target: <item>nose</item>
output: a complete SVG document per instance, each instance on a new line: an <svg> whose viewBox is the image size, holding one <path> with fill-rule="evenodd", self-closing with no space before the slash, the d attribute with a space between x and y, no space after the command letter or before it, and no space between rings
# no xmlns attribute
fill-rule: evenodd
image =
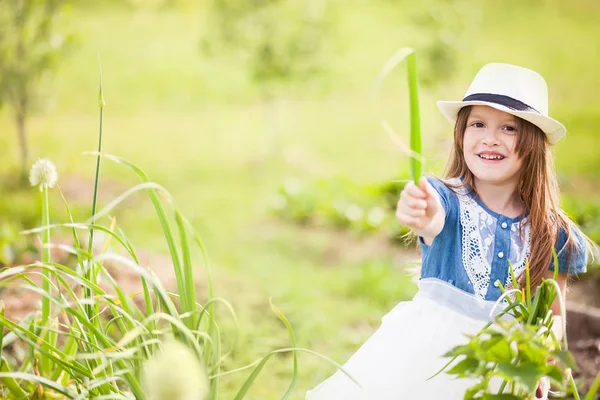
<svg viewBox="0 0 600 400"><path fill-rule="evenodd" d="M484 135L482 139L482 143L486 145L491 146L497 145L499 144L499 140L498 138L499 134L496 130L491 128L487 128Z"/></svg>

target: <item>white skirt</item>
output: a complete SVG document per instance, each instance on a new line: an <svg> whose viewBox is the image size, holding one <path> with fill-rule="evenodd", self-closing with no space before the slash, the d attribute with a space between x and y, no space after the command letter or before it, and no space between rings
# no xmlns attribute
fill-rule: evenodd
<svg viewBox="0 0 600 400"><path fill-rule="evenodd" d="M443 367L450 359L441 356L455 346L468 343L467 334L473 335L480 331L491 318L494 303L482 300L440 280L427 278L419 281L419 290L412 301L401 302L384 317L380 327L342 367L361 385L356 384L343 373L339 371L306 394L306 400L393 400L407 399L444 400L463 399L466 389L476 383L468 379L456 379L444 372L429 380L428 379Z"/></svg>

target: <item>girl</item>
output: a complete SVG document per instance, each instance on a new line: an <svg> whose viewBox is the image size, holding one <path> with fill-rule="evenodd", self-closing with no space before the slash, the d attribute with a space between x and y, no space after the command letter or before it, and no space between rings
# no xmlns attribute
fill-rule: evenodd
<svg viewBox="0 0 600 400"><path fill-rule="evenodd" d="M462 101L439 101L438 106L443 115L455 124L454 143L445 179L422 178L418 186L411 182L406 185L397 204L396 218L417 236L422 253L422 267L418 293L411 302L402 302L382 319L382 325L343 367L360 385L359 387L340 370L305 396L307 400L400 399L462 399L466 389L474 383L465 379L456 380L446 374L427 380L449 360L440 356L453 347L466 342L465 334L475 334L489 321L491 308L501 294L498 282L511 288L508 261L512 264L519 281L523 286L525 259L529 260L533 288L553 275L552 248L558 253L559 267L558 281L564 296L568 274L585 273L589 247L584 236L560 209L558 188L553 163L551 146L566 134L563 124L548 116L547 86L542 76L528 69L508 64L493 63L485 66L478 72ZM535 397L546 398L548 391L547 380L541 380ZM557 300L552 308L556 319L560 313ZM562 327L561 321L555 321L555 327Z"/></svg>

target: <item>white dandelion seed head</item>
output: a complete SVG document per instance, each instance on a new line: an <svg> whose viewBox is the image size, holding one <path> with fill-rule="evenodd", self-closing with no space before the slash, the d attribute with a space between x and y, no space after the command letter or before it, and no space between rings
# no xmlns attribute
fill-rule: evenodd
<svg viewBox="0 0 600 400"><path fill-rule="evenodd" d="M208 382L204 367L191 348L178 341L171 339L164 343L162 350L158 351L154 358L146 361L142 373L142 384L148 400L162 400L166 399L179 400L204 400L208 393Z"/></svg>
<svg viewBox="0 0 600 400"><path fill-rule="evenodd" d="M30 182L32 186L38 186L41 191L45 188L52 188L57 183L58 177L57 171L55 166L50 160L46 159L38 159L31 168L29 178Z"/></svg>

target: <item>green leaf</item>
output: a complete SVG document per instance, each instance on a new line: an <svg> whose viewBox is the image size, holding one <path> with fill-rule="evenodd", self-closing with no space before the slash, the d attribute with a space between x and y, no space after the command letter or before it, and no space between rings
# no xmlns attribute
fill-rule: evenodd
<svg viewBox="0 0 600 400"><path fill-rule="evenodd" d="M545 371L537 365L527 364L516 365L505 363L500 363L497 368L496 374L506 380L513 381L523 386L531 393L532 393L536 390L539 379L543 376Z"/></svg>
<svg viewBox="0 0 600 400"><path fill-rule="evenodd" d="M460 345L455 347L454 347L444 354L443 357L455 357L463 355L468 356L474 355L476 353L471 345Z"/></svg>
<svg viewBox="0 0 600 400"><path fill-rule="evenodd" d="M283 322L287 329L289 334L292 347L296 348L295 336L291 324L287 318L280 309L273 305L270 298L269 302L272 310L281 321ZM297 354L294 350L293 355L293 365L292 378L287 390L281 400L284 400L288 398L292 392L297 380L298 371L298 367Z"/></svg>
<svg viewBox="0 0 600 400"><path fill-rule="evenodd" d="M14 376L13 376L7 361L4 357L1 357L0 362L0 373L5 376L0 377L0 382L2 382L2 385L6 387L17 399L22 399L28 396L26 392L20 386Z"/></svg>
<svg viewBox="0 0 600 400"><path fill-rule="evenodd" d="M558 358L566 367L570 368L575 371L579 370L578 369L576 362L573 356L569 351L565 350L560 350L553 352L553 358Z"/></svg>
<svg viewBox="0 0 600 400"><path fill-rule="evenodd" d="M407 68L410 106L410 112L411 116L410 123L411 130L410 139L410 147L413 153L421 155L422 154L421 143L421 137L420 116L418 98L418 85L416 61L416 54L413 52L406 57ZM411 156L411 167L415 184L418 185L421 176L422 166L421 160Z"/></svg>
<svg viewBox="0 0 600 400"><path fill-rule="evenodd" d="M566 381L565 376L563 372L558 366L554 365L548 365L548 366L544 374L546 376L550 379L551 383L561 387L561 390L564 390L565 382Z"/></svg>
<svg viewBox="0 0 600 400"><path fill-rule="evenodd" d="M487 386L487 382L483 381L467 389L464 396L464 400L470 400L479 399L482 398L478 396L481 392L485 390Z"/></svg>
<svg viewBox="0 0 600 400"><path fill-rule="evenodd" d="M482 400L524 400L520 397L512 394L484 394L482 398Z"/></svg>
<svg viewBox="0 0 600 400"><path fill-rule="evenodd" d="M509 362L513 357L513 352L508 341L507 341L505 337L500 337L496 340L494 340L493 344L486 349L483 345L482 347L485 351L486 360L490 361L505 362Z"/></svg>
<svg viewBox="0 0 600 400"><path fill-rule="evenodd" d="M480 361L472 357L468 357L458 363L450 369L447 373L457 375L460 377L468 376L470 374L476 371Z"/></svg>
<svg viewBox="0 0 600 400"><path fill-rule="evenodd" d="M512 285L513 283L513 288L518 289L519 287L514 271L514 269L512 263L508 259L509 269L510 274Z"/></svg>

